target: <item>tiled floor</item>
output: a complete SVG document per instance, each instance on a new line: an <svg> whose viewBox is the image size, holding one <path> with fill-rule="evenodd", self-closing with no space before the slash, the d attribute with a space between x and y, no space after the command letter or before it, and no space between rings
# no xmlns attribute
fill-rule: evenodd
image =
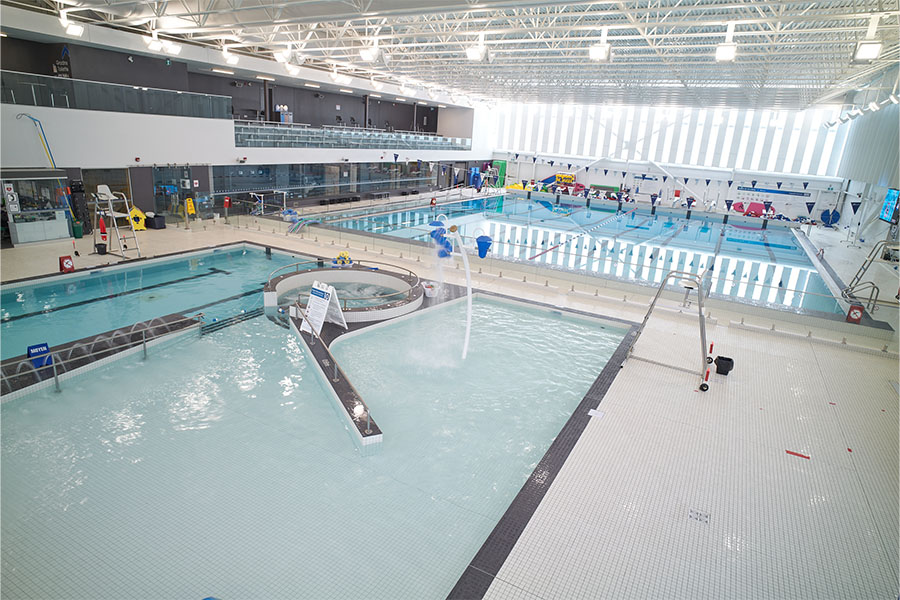
<svg viewBox="0 0 900 600"><path fill-rule="evenodd" d="M698 377L681 369L698 370L699 346L695 311L679 313L676 301L663 301L594 416L488 591L487 598L543 599L558 598L898 598L898 399L896 354L876 354L885 341L835 332L828 326L796 326L787 314L746 318L746 323L762 326L759 332L740 328L741 307L716 311L707 331L716 353L734 358L736 367L728 377L712 375L710 392L696 392ZM646 294L608 289L570 291L570 282L549 275L523 282L507 273L503 278L487 273L473 278L475 287L640 322L648 301ZM189 233L173 229L140 234L146 256L246 239L318 254L336 253L334 245L256 231L209 225ZM63 242L2 251L2 280L57 271L57 256L70 253L71 243ZM840 232L832 232L826 255L843 277L866 253L839 244ZM428 254L416 261L385 249L383 255L351 247L351 254L405 265L425 276L437 276ZM101 265L101 257L85 255L91 242L81 240L76 266ZM770 325L814 335L810 340L767 332ZM462 284L462 270L444 268L445 280ZM876 350L867 354L839 344L842 340ZM896 353L896 333L887 348Z"/></svg>

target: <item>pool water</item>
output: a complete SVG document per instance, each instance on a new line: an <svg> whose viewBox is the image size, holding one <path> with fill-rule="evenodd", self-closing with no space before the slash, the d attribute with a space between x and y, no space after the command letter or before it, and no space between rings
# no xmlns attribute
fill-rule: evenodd
<svg viewBox="0 0 900 600"><path fill-rule="evenodd" d="M203 312L211 319L224 317L262 305L262 287L273 269L305 259L274 251L268 257L262 248L240 247L214 250L184 258L142 262L134 266L120 269L95 269L80 276L60 279L52 278L31 284L0 287L0 334L2 338L1 359L24 355L29 345L45 342L52 346L80 339L146 320L175 313L193 314Z"/></svg>
<svg viewBox="0 0 900 600"><path fill-rule="evenodd" d="M361 457L295 337L261 317L152 353L148 361L118 362L64 384L62 393L40 392L2 404L2 581L4 598L356 598L397 600L445 597L622 338L624 331L556 315L480 300L475 303L472 341L467 361L460 360L465 304L450 305L364 332L337 345L336 352L385 433L380 454Z"/></svg>
<svg viewBox="0 0 900 600"><path fill-rule="evenodd" d="M347 308L357 308L377 306L390 302L406 298L407 292L398 293L398 290L375 284L352 282L335 282L331 284L335 291L342 307ZM304 306L309 298L311 284L280 293L278 297L278 304L281 306L294 303L299 299Z"/></svg>
<svg viewBox="0 0 900 600"><path fill-rule="evenodd" d="M587 208L583 204L567 204L500 196L492 198L467 200L432 209L428 207L382 214L356 216L352 213L330 222L333 226L430 243L430 223L440 214L447 216L447 224L455 224L474 253L474 237L487 234L494 241L488 257L521 262L530 265L584 272L606 278L620 279L649 285L658 284L670 270L682 270L699 274L709 267L712 293L724 298L778 308L843 314L844 310L831 293L792 231L773 221L763 230L761 224L722 224L722 214L697 212L689 219L650 213L649 209L626 204L620 214L606 205Z"/></svg>

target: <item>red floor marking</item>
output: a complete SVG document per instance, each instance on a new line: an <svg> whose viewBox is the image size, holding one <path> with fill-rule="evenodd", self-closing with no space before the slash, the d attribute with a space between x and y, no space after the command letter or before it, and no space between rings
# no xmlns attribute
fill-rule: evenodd
<svg viewBox="0 0 900 600"><path fill-rule="evenodd" d="M803 458L809 460L811 456L809 456L795 452L794 451L786 450L787 454Z"/></svg>
<svg viewBox="0 0 900 600"><path fill-rule="evenodd" d="M830 405L835 405L837 404L833 402L829 402Z"/></svg>
<svg viewBox="0 0 900 600"><path fill-rule="evenodd" d="M851 452L852 454L852 449L848 448L847 447L848 452Z"/></svg>

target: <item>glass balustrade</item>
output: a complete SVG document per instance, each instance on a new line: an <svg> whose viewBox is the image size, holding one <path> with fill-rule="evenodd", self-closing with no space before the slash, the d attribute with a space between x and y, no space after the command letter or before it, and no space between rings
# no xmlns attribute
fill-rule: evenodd
<svg viewBox="0 0 900 600"><path fill-rule="evenodd" d="M235 146L240 147L282 147L349 148L405 149L428 150L471 150L471 138L451 138L420 132L390 131L379 129L343 126L312 127L308 125L267 122L235 121Z"/></svg>
<svg viewBox="0 0 900 600"><path fill-rule="evenodd" d="M0 102L9 104L90 110L207 118L230 119L232 115L232 97L89 81L38 75L3 70L0 74Z"/></svg>

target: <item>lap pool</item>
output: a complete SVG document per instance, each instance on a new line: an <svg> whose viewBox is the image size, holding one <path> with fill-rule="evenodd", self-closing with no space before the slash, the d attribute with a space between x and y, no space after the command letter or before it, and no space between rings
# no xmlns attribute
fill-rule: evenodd
<svg viewBox="0 0 900 600"><path fill-rule="evenodd" d="M707 271L710 296L785 310L844 314L840 301L836 300L805 250L800 234L776 221L764 222L731 215L729 223L723 223L723 214L696 211L687 219L685 212L661 208L653 215L649 207L624 203L620 212L614 203L594 201L592 207L571 197L569 203L509 196L498 196L443 204L434 209L427 207L386 212L351 211L324 221L328 226L373 235L386 236L423 244L429 242L429 223L441 214L449 225L456 225L473 252L475 236L488 235L494 241L488 258L516 262L523 266L564 270L649 285L658 285L669 270L688 271L699 274Z"/></svg>
<svg viewBox="0 0 900 600"><path fill-rule="evenodd" d="M413 599L445 597L626 334L616 324L482 298L476 299L468 359L460 360L465 304L451 303L361 331L336 342L332 350L385 433L380 453L363 457L354 446L297 337L258 317L154 352L146 362L124 359L73 380L59 393L40 391L2 404L2 594L4 598L357 598Z"/></svg>

